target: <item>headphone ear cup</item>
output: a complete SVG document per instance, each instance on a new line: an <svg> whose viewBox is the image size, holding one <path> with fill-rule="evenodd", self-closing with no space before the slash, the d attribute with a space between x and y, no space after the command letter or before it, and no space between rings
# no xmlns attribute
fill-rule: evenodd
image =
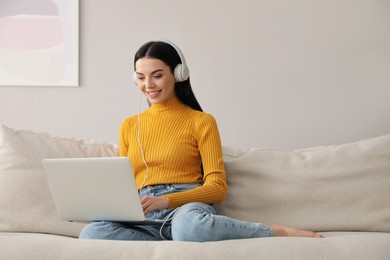
<svg viewBox="0 0 390 260"><path fill-rule="evenodd" d="M186 81L189 77L189 71L188 67L182 64L178 64L175 68L174 70L174 74L175 80L179 82Z"/></svg>
<svg viewBox="0 0 390 260"><path fill-rule="evenodd" d="M137 73L138 72L134 71L133 76L133 80L136 86L138 85L137 78Z"/></svg>

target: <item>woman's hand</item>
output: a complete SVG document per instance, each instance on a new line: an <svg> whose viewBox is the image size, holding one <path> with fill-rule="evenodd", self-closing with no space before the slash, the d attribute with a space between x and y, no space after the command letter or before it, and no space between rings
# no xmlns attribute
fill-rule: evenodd
<svg viewBox="0 0 390 260"><path fill-rule="evenodd" d="M163 210L167 208L169 204L169 199L164 197L155 197L145 196L141 196L140 199L144 213L145 214L146 214L155 210Z"/></svg>

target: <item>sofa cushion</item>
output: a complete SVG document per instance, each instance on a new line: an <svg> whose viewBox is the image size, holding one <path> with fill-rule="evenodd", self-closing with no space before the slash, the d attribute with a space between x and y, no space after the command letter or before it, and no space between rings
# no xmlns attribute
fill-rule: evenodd
<svg viewBox="0 0 390 260"><path fill-rule="evenodd" d="M274 260L355 260L385 260L390 259L390 233L358 232L324 232L325 239L281 237L244 239L200 243L196 242L166 241L125 241L103 240L80 240L72 238L45 234L7 233L0 233L0 249L2 259L44 259L67 260L72 259L95 260L112 259L116 260L141 259L179 259L202 260L212 260L221 259L226 260L249 259Z"/></svg>
<svg viewBox="0 0 390 260"><path fill-rule="evenodd" d="M240 219L268 224L275 223L282 223L304 229L319 231L390 231L390 134L341 145L294 150L268 149L255 148L246 150L226 147L223 149L229 189L228 197L219 207L219 213Z"/></svg>
<svg viewBox="0 0 390 260"><path fill-rule="evenodd" d="M77 237L84 224L78 223L73 223L61 220L57 216L55 208L42 166L42 158L79 157L118 156L118 149L116 145L107 143L90 140L59 137L39 132L23 130L15 130L1 125L0 133L0 231L17 232L32 232L58 234Z"/></svg>

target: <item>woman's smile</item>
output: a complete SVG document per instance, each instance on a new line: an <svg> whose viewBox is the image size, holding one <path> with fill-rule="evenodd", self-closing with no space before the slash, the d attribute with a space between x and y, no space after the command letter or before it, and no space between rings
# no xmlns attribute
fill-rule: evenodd
<svg viewBox="0 0 390 260"><path fill-rule="evenodd" d="M160 91L154 91L146 92L150 98L153 98L158 96L162 91L163 90L158 90Z"/></svg>

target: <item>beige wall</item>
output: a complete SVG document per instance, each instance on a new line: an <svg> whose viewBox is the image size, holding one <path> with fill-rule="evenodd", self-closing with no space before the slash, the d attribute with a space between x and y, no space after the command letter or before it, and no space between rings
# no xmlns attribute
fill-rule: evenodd
<svg viewBox="0 0 390 260"><path fill-rule="evenodd" d="M243 147L273 147L296 148L343 143L390 132L390 0L261 0L219 1L199 0L193 1L171 0L160 1L100 0L80 0L80 56L81 86L77 88L53 87L0 87L0 123L13 127L39 130L72 137L87 138L117 142L119 124L126 117L137 113L139 95L131 80L133 54L142 43L152 38L167 38L177 43L185 54L190 70L193 89L203 109L216 117L224 145ZM143 101L142 110L146 107Z"/></svg>

